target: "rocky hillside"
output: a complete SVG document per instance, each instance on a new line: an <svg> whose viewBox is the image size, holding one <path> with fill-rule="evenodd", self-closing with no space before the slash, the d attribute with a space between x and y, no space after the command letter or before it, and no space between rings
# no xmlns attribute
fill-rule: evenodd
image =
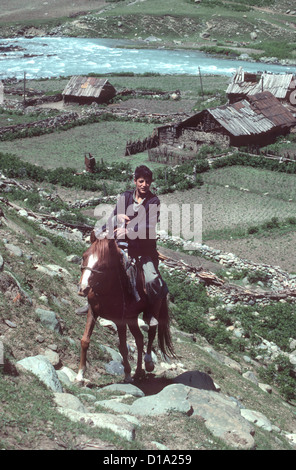
<svg viewBox="0 0 296 470"><path fill-rule="evenodd" d="M218 276L216 267L230 269L248 261L202 246L197 256L175 251L182 241L169 239L166 234L160 233L163 274L171 279L184 273L182 290L189 288L214 301L200 308L200 316L204 315L207 331L218 332L221 338L221 347L203 334L186 332L181 328L174 313L178 307L176 293L171 297L172 327L173 338L178 359L165 362L156 349L154 353L155 370L144 379L128 385L122 383L122 368L115 325L100 318L92 338L88 359L87 382L80 384L75 382L79 361L80 341L85 323L85 317L76 315L75 310L85 303L77 294L81 255L89 243L86 232L61 221L61 214L53 213L45 217L26 208L26 201L19 206L6 198L11 188L26 183L15 180L8 180L3 174L1 178L0 275L1 304L0 323L1 381L0 393L3 416L3 424L0 431L0 444L2 449L55 449L145 450L254 449L293 450L296 443L293 398L287 401L277 383L266 383L259 372L262 368L267 370L275 357L284 356L289 363L290 374L295 376L295 357L296 343L290 330L289 351L283 351L278 343L259 336L254 350L248 347L249 336L238 319L233 317L235 303L258 306L258 311L254 310L254 326L259 315L259 302L294 305L295 279L282 271L271 266L259 267L272 274L273 283L262 297L260 285L240 287ZM224 333L239 341L240 349L232 350L222 346ZM136 352L134 340L129 336L128 341L132 369L136 366ZM219 312L225 307L229 320L223 325L219 321ZM45 199L55 197L34 185L33 190ZM139 322L145 338L147 334L144 323L140 318ZM248 269L258 269L249 263Z"/></svg>

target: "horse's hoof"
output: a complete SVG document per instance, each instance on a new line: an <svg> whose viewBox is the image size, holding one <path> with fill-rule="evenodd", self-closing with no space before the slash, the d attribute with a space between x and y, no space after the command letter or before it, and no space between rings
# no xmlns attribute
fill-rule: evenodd
<svg viewBox="0 0 296 470"><path fill-rule="evenodd" d="M145 362L145 368L147 372L152 372L154 369L154 365L153 361L148 361L150 362Z"/></svg>
<svg viewBox="0 0 296 470"><path fill-rule="evenodd" d="M145 354L144 359L145 366L145 370L148 372L152 372L153 371L155 366L153 360L152 361L152 356L149 354Z"/></svg>
<svg viewBox="0 0 296 470"><path fill-rule="evenodd" d="M124 379L124 383L129 384L134 382L134 380L131 376L130 374L128 375L126 375Z"/></svg>

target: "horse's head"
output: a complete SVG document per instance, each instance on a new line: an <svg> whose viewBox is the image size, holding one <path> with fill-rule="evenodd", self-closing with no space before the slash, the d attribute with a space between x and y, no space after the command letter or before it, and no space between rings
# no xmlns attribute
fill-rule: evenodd
<svg viewBox="0 0 296 470"><path fill-rule="evenodd" d="M114 239L103 238L101 239L96 239L83 255L82 259L81 270L82 272L79 284L79 290L78 294L82 296L87 296L91 289L99 288L100 282L102 285L102 282L107 270L113 267L118 261L119 251Z"/></svg>

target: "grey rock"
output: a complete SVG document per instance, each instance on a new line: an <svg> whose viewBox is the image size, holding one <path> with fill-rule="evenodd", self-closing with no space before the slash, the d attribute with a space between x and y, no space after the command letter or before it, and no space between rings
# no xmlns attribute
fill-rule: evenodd
<svg viewBox="0 0 296 470"><path fill-rule="evenodd" d="M130 420L123 416L106 413L83 413L72 409L60 407L57 409L60 413L66 416L71 420L75 422L83 423L92 427L97 427L103 429L109 429L123 438L129 441L133 441L135 438L135 424Z"/></svg>
<svg viewBox="0 0 296 470"><path fill-rule="evenodd" d="M47 328L51 330L56 332L61 333L61 326L56 316L55 312L38 308L35 311L35 312L39 318L42 325Z"/></svg>
<svg viewBox="0 0 296 470"><path fill-rule="evenodd" d="M71 382L69 378L66 373L61 370L57 370L57 375L61 383L65 385L71 385Z"/></svg>
<svg viewBox="0 0 296 470"><path fill-rule="evenodd" d="M261 413L260 412L248 409L242 409L241 411L241 415L248 421L263 429L267 431L272 432L272 424L266 416Z"/></svg>
<svg viewBox="0 0 296 470"><path fill-rule="evenodd" d="M187 414L192 420L195 416L204 419L205 425L214 436L218 437L234 448L239 449L250 449L254 448L255 444L253 437L254 430L250 423L241 415L239 407L236 402L225 396L213 391L196 389L182 384L173 384L166 387L158 394L137 399L133 404L129 406L129 413L138 416L156 416L169 413L175 411ZM113 409L117 406L116 404Z"/></svg>
<svg viewBox="0 0 296 470"><path fill-rule="evenodd" d="M5 320L5 324L11 328L15 328L18 326L13 322L12 322L9 320Z"/></svg>
<svg viewBox="0 0 296 470"><path fill-rule="evenodd" d="M9 243L5 245L6 249L14 256L18 257L22 257L23 255L23 251L18 247L12 244L9 244Z"/></svg>
<svg viewBox="0 0 296 470"><path fill-rule="evenodd" d="M104 408L108 409L121 414L126 414L130 413L130 407L132 406L124 403L121 403L120 399L116 398L114 399L97 401L94 403L96 406L100 406Z"/></svg>
<svg viewBox="0 0 296 470"><path fill-rule="evenodd" d="M73 395L68 393L55 393L54 395L54 399L56 403L59 407L65 408L77 411L82 413L86 413L88 412L87 408L83 405L79 399Z"/></svg>
<svg viewBox="0 0 296 470"><path fill-rule="evenodd" d="M99 347L102 351L107 353L111 356L112 360L112 361L120 363L122 362L122 358L121 354L117 351L116 351L110 347L103 345L99 345Z"/></svg>
<svg viewBox="0 0 296 470"><path fill-rule="evenodd" d="M124 368L122 364L116 361L111 361L107 364L105 364L105 368L106 372L112 375L123 375L124 373Z"/></svg>
<svg viewBox="0 0 296 470"><path fill-rule="evenodd" d="M45 350L44 355L49 361L52 364L54 368L58 368L60 365L60 358L58 353L49 349L47 350Z"/></svg>
<svg viewBox="0 0 296 470"><path fill-rule="evenodd" d="M76 373L71 369L68 367L64 366L57 372L64 374L68 379L70 383L71 383L75 382L76 376L77 378L77 373Z"/></svg>
<svg viewBox="0 0 296 470"><path fill-rule="evenodd" d="M254 448L255 444L253 437L254 432L250 423L241 416L239 406L230 398L215 392L195 389L191 389L188 399L193 409L192 417L197 416L202 417L205 421L205 425L213 435L221 439L229 445L237 449L250 449Z"/></svg>
<svg viewBox="0 0 296 470"><path fill-rule="evenodd" d="M68 262L75 264L80 264L81 262L81 257L78 257L80 256L73 254L75 255L70 255L66 258Z"/></svg>
<svg viewBox="0 0 296 470"><path fill-rule="evenodd" d="M239 373L241 374L242 371L241 366L239 363L226 356L222 355L224 354L219 353L212 348L210 347L206 347L203 349L207 352L215 359L219 362L235 370Z"/></svg>
<svg viewBox="0 0 296 470"><path fill-rule="evenodd" d="M31 372L39 378L44 384L55 392L62 392L62 386L57 375L56 371L52 365L45 356L41 355L36 355L38 356L33 356L25 358L17 362L18 365Z"/></svg>
<svg viewBox="0 0 296 470"><path fill-rule="evenodd" d="M242 374L242 376L248 380L249 380L255 384L258 385L258 380L254 373L250 371L246 371L248 372Z"/></svg>
<svg viewBox="0 0 296 470"><path fill-rule="evenodd" d="M4 261L2 256L0 254L0 271L3 271L4 265Z"/></svg>
<svg viewBox="0 0 296 470"><path fill-rule="evenodd" d="M100 392L108 391L117 392L123 392L123 393L131 395L135 397L141 397L145 396L143 391L134 385L132 384L123 384L117 383L119 384L113 384L106 386L101 389L100 388Z"/></svg>
<svg viewBox="0 0 296 470"><path fill-rule="evenodd" d="M168 413L172 411L176 411L187 414L191 412L191 407L187 399L190 388L182 384L173 384L166 387L158 394L141 398L135 401L130 407L130 413L137 415L155 416Z"/></svg>

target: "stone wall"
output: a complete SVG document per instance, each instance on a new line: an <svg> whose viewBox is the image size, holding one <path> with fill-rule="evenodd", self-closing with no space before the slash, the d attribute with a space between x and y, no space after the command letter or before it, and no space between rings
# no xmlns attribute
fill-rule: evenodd
<svg viewBox="0 0 296 470"><path fill-rule="evenodd" d="M78 119L78 114L73 112L67 113L59 116L51 117L45 119L24 124L13 125L11 126L0 127L0 140L6 137L4 136L11 133L24 133L24 137L27 131L31 129L53 129L64 125L72 122Z"/></svg>

